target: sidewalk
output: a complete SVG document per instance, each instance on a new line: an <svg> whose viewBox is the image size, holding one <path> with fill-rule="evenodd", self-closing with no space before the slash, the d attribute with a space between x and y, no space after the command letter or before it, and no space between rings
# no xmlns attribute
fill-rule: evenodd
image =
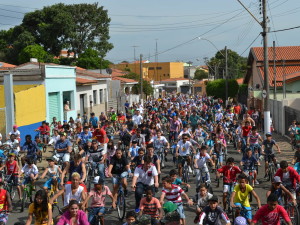
<svg viewBox="0 0 300 225"><path fill-rule="evenodd" d="M290 165L294 156L295 150L294 152L289 142L291 141L286 137L279 134L273 133L273 138L279 146L281 151L281 154L278 154L277 150L274 149L276 157L279 161L284 160L288 161L288 162Z"/></svg>

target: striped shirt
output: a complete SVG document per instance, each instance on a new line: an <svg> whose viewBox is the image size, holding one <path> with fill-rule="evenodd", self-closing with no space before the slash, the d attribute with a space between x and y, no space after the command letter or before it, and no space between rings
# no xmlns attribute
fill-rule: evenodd
<svg viewBox="0 0 300 225"><path fill-rule="evenodd" d="M149 203L146 199L146 197L145 197L141 199L140 204L140 209L143 210L143 214L145 214L149 215L154 218L157 218L158 216L158 209L161 208L161 205L158 199L153 197Z"/></svg>
<svg viewBox="0 0 300 225"><path fill-rule="evenodd" d="M165 196L167 200L172 202L175 203L181 203L182 201L181 194L185 193L184 192L180 187L180 186L172 184L172 188L171 190L163 188L162 191L162 193L165 193Z"/></svg>

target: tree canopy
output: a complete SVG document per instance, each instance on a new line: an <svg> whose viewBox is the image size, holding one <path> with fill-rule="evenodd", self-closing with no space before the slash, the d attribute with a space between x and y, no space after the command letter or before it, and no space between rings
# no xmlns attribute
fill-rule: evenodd
<svg viewBox="0 0 300 225"><path fill-rule="evenodd" d="M226 83L225 79L216 79L218 80L210 81L208 82L206 88L207 95L212 96L213 96L216 98L221 98L225 100L226 96ZM228 81L228 97L234 98L238 94L239 88L239 86L236 80L235 79L231 79L229 80Z"/></svg>
<svg viewBox="0 0 300 225"><path fill-rule="evenodd" d="M201 80L209 78L208 77L208 72L205 71L200 69L198 69L195 71L194 78L194 79Z"/></svg>
<svg viewBox="0 0 300 225"><path fill-rule="evenodd" d="M149 81L143 80L143 94L146 94L144 95L149 96L153 94L154 90L154 89L150 83ZM135 94L140 94L140 86L141 82L138 82L140 83L134 85L132 88L132 92Z"/></svg>
<svg viewBox="0 0 300 225"><path fill-rule="evenodd" d="M109 29L110 19L106 10L97 3L91 4L80 4L66 5L61 3L45 7L43 9L30 12L25 14L21 24L6 31L4 30L0 31L0 53L4 57L0 59L10 63L16 64L20 63L19 59L19 55L23 49L29 45L40 45L49 55L58 56L63 48L74 53L74 59L79 55L90 49L97 51L97 56L102 59L106 56L107 52L111 50L113 46L109 41Z"/></svg>
<svg viewBox="0 0 300 225"><path fill-rule="evenodd" d="M241 56L236 52L229 49L227 50L228 60L228 79L234 79L238 78L243 77L247 69L247 58ZM225 66L226 68L225 59L225 53L226 55L225 49L224 49L217 52L214 57L211 58L207 63L210 69L210 74L211 74L215 75L215 79L218 79L223 78L223 73L225 76Z"/></svg>

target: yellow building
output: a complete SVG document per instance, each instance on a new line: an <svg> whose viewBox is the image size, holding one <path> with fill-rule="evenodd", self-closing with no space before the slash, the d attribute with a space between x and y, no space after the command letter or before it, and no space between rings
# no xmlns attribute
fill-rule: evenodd
<svg viewBox="0 0 300 225"><path fill-rule="evenodd" d="M184 63L180 62L159 62L145 63L144 60L142 64L143 68L143 77L146 79L150 80L159 81L171 78L183 78L184 76ZM124 63L111 65L111 68L127 71L133 72L140 75L140 68L139 61L132 63Z"/></svg>

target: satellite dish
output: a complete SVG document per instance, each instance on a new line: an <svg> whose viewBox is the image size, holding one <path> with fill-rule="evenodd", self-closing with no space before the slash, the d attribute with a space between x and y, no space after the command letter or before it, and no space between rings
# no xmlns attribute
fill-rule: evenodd
<svg viewBox="0 0 300 225"><path fill-rule="evenodd" d="M111 68L107 68L106 71L108 74L112 74L112 69Z"/></svg>

